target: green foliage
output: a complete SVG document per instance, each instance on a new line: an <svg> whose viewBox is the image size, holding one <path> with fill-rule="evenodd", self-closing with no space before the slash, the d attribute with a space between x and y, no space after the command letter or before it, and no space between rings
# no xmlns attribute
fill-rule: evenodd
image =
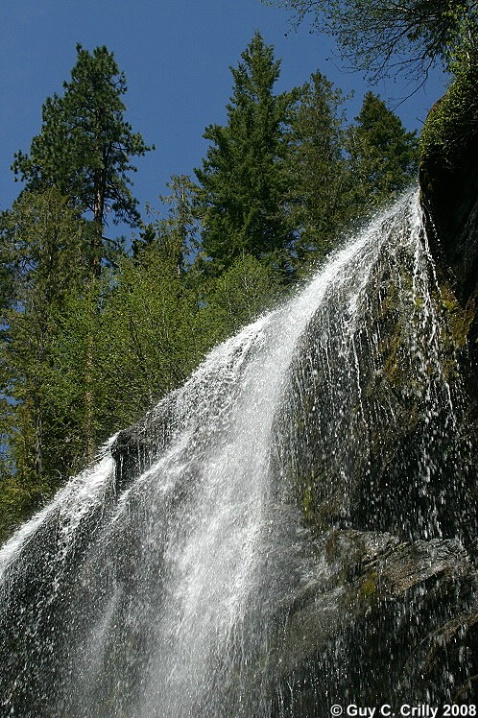
<svg viewBox="0 0 478 718"><path fill-rule="evenodd" d="M42 131L32 141L29 155L19 151L11 168L21 180L25 181L27 190L39 191L55 185L82 211L90 211L101 237L107 216L136 225L140 218L136 208L137 202L129 188L131 182L127 173L135 170L130 157L144 155L148 149L139 133L133 133L131 126L124 119L125 106L122 99L127 89L125 75L120 72L113 55L106 47L97 47L92 54L77 45L77 63L71 72L71 81L64 84L64 93L61 97L56 94L46 100L42 114ZM101 257L96 257L96 274L99 267ZM95 250L100 253L99 243Z"/></svg>
<svg viewBox="0 0 478 718"><path fill-rule="evenodd" d="M390 110L378 96L369 91L365 96L360 113L355 119L357 123L348 128L345 144L348 154L348 172L346 192L351 216L357 218L395 198L417 178L418 160L418 142L415 132L407 132L397 115Z"/></svg>
<svg viewBox="0 0 478 718"><path fill-rule="evenodd" d="M95 401L95 411L103 440L113 432L137 419L160 398L183 383L209 347L201 328L197 298L194 288L189 288L178 270L177 257L170 252L170 245L158 238L143 250L136 259L125 258L115 279L115 284L106 300L100 319L99 333L96 339L97 360L95 370L94 384L101 390Z"/></svg>
<svg viewBox="0 0 478 718"><path fill-rule="evenodd" d="M446 62L450 49L459 46L466 35L476 33L478 10L475 0L405 0L401 2L384 2L380 0L351 0L347 2L338 2L334 0L262 0L267 4L285 7L293 11L295 23L299 23L306 18L310 18L315 31L320 33L326 31L337 39L346 60L351 61L355 68L367 72L375 80L389 73L394 74L401 70L418 78L437 61Z"/></svg>
<svg viewBox="0 0 478 718"><path fill-rule="evenodd" d="M278 276L270 264L261 262L251 255L246 254L235 259L231 266L216 280L208 298L208 307L203 311L214 319L211 324L216 328L214 339L219 340L231 335L268 308L276 301L280 293L280 284Z"/></svg>
<svg viewBox="0 0 478 718"><path fill-rule="evenodd" d="M153 220L145 228L141 235L133 243L133 257L138 256L142 249L159 238L162 246L162 250L176 265L178 273L185 273L192 263L200 248L199 236L199 223L197 213L197 209L199 188L187 175L173 175L167 186L171 193L167 195L160 195L159 198L168 209L164 217L148 207L148 214Z"/></svg>
<svg viewBox="0 0 478 718"><path fill-rule="evenodd" d="M338 109L344 100L343 94L319 72L315 72L310 81L300 88L291 121L290 140L288 195L291 222L299 235L294 247L299 264L311 256L315 259L321 259L335 246L339 233L343 229L346 210L344 188L346 166L343 155L344 132L343 127L344 118Z"/></svg>
<svg viewBox="0 0 478 718"><path fill-rule="evenodd" d="M478 47L472 37L467 39L456 52L452 54L450 67L454 76L453 80L444 96L432 109L428 116L420 137L420 149L422 158L426 158L434 154L439 156L441 161L445 167L449 167L460 157L462 148L468 146L470 140L476 133L476 127L478 116Z"/></svg>
<svg viewBox="0 0 478 718"><path fill-rule="evenodd" d="M2 406L2 422L0 426L2 437L2 489L6 494L10 520L14 518L13 497L17 496L20 515L41 496L48 495L65 473L68 462L68 428L63 423L71 421L73 406L69 407L70 415L56 412L58 374L53 349L69 301L70 293L83 284L87 271L83 251L88 235L88 226L54 187L42 193L23 193L10 211L3 214L1 224L2 255L10 278L9 302L5 302L2 315L0 354L0 402ZM53 450L56 443L61 444L61 450Z"/></svg>
<svg viewBox="0 0 478 718"><path fill-rule="evenodd" d="M35 306L49 305L54 301L61 302L70 288L73 277L86 277L88 270L88 240L89 228L86 222L80 219L79 214L69 206L68 199L61 195L57 188L51 188L43 192L23 192L10 211L4 212L1 217L2 257L4 270L8 275L9 287L9 306L20 303L23 307L29 301Z"/></svg>
<svg viewBox="0 0 478 718"><path fill-rule="evenodd" d="M33 139L29 154L17 153L12 169L26 184L25 194L44 194L55 189L68 199L68 205L81 213L89 212L93 221L82 227L83 242L81 246L67 241L62 255L70 266L88 266L88 272L84 276L85 286L78 296L89 307L86 315L78 314L77 330L81 332L86 326L86 336L76 337L83 350L76 353L84 362L78 371L81 398L77 398L82 409L75 412L75 417L82 414L81 430L85 439L82 445L87 459L93 459L97 435L94 406L96 399L94 376L96 362L95 331L100 312L99 303L102 290L101 276L109 262L117 263L122 247L110 242L103 237L107 216L133 224L138 223L137 203L129 188L130 181L128 173L135 170L130 157L144 155L148 149L140 134L134 133L124 118L125 107L122 98L126 91L126 81L107 47L99 47L91 54L78 45L76 66L72 70L70 82L64 84L64 95L48 98L43 107L42 132ZM28 316L28 301L37 301L39 289L37 285L29 288L22 310ZM77 294L73 279L74 269L66 284L70 299L76 299ZM36 239L28 230L24 236L28 251L34 251ZM29 400L21 398L16 415L28 410ZM42 404L36 411L42 422L48 415L48 408ZM80 250L74 258L69 255L73 245ZM49 240L42 236L41 241L46 253ZM13 331L21 322L18 316L12 323ZM43 206L40 213L46 222L47 210ZM33 433L37 441L44 428ZM49 258L41 260L42 266L48 266ZM65 464L71 466L74 459L67 458ZM70 447L78 444L70 438ZM18 470L23 471L17 459ZM77 456L74 449L70 457Z"/></svg>
<svg viewBox="0 0 478 718"><path fill-rule="evenodd" d="M201 169L195 169L201 188L203 227L202 242L204 253L214 260L213 268L218 273L230 266L236 257L248 253L259 259L272 254L279 259L280 268L287 273L289 254L293 239L285 208L285 197L287 190L287 174L284 166L287 153L287 137L285 126L293 98L290 92L274 95L273 90L279 75L279 61L274 60L272 47L266 46L260 34L256 33L244 52L237 68L232 70L234 86L231 102L227 105L228 125L210 125L204 135L211 143Z"/></svg>
<svg viewBox="0 0 478 718"><path fill-rule="evenodd" d="M10 303L13 295L13 278L10 270L7 264L7 260L4 254L4 248L0 246L0 311Z"/></svg>
<svg viewBox="0 0 478 718"><path fill-rule="evenodd" d="M369 93L355 125L346 131L340 108L344 97L319 71L302 88L274 95L280 64L257 32L233 72L234 86L226 126L212 125L205 132L211 143L201 169L196 171L199 186L186 176L172 176L161 214L151 210L146 224L140 223L129 187L130 156L143 154L148 149L123 118L125 81L108 49L99 47L91 55L78 46L78 60L63 96L46 100L41 134L34 138L29 156L17 153L13 169L27 184L12 208L0 217L0 540L65 481L91 461L98 446L115 431L135 421L158 400L183 382L211 348L284 297L292 278L301 276L310 258L323 259L354 215L362 215L370 194L376 206L391 197L409 181L414 165L415 139L377 97ZM141 227L129 254L101 236L107 213ZM84 219L88 210L93 221Z"/></svg>

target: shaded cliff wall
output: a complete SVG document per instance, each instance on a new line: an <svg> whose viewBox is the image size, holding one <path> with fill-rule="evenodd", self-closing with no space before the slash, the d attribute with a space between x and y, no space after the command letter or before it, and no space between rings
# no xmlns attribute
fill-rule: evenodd
<svg viewBox="0 0 478 718"><path fill-rule="evenodd" d="M478 142L478 61L467 56L455 64L456 76L445 95L435 105L430 112L422 132L421 143L422 154L419 177L422 202L428 218L430 243L442 280L449 286L466 315L466 340L471 357L474 379L478 376Z"/></svg>
<svg viewBox="0 0 478 718"><path fill-rule="evenodd" d="M478 117L475 106L475 78L467 74L432 111L426 126L420 175L421 200L426 214L427 233L439 280L432 297L442 330L439 379L444 381L435 390L438 409L433 415L433 426L423 411L423 392L416 391L417 374L403 334L403 317L413 313L413 302L404 305L403 292L411 281L409 267L386 266L374 276L368 295L366 330L356 332L352 346L358 348L355 362L361 381L355 400L346 384L343 394L350 430L341 432L352 439L354 425L358 426L356 441L345 444L343 456L337 458L337 425L328 394L331 382L320 355L321 333L318 318L305 339L297 366L296 391L292 385L284 421L278 426L280 473L291 484L290 501L303 509L295 551L301 560L289 570L299 576L286 605L278 606L267 652L250 663L247 679L252 697L257 689L257 715L278 718L326 718L333 703L376 706L392 702L395 710L402 703L478 702L478 545L477 541L478 389ZM167 405L134 428L120 434L114 447L120 487L148 465L159 446L166 445L173 427ZM448 387L459 416L458 427L451 433L447 409ZM430 517L433 509L438 515L440 531L425 535L423 519ZM429 466L430 482L426 497L420 493L420 474ZM340 370L332 378L332 396L341 391ZM359 431L360 417L368 428L368 454L364 454L365 435ZM349 482L342 482L345 464ZM320 407L322 422L317 419L316 407Z"/></svg>
<svg viewBox="0 0 478 718"><path fill-rule="evenodd" d="M437 102L430 112L422 132L421 143L422 153L419 176L421 200L426 216L430 247L435 259L443 295L455 333L455 343L466 393L466 420L469 437L476 448L478 441L478 71L478 58L468 55L456 61L454 79L444 96ZM476 469L472 474L474 485L471 490L477 495ZM474 464L478 461L475 449Z"/></svg>
<svg viewBox="0 0 478 718"><path fill-rule="evenodd" d="M301 377L302 390L289 417L297 451L295 465L289 469L309 532L309 551L323 570L308 568L311 579L303 592L294 595L278 646L276 663L284 668L271 682L276 685L271 712L274 717L314 718L328 715L332 703L377 706L389 702L397 712L402 703L473 704L478 701L478 553L477 528L478 404L478 74L470 66L460 72L446 96L432 109L424 133L420 179L421 201L425 214L428 241L439 280L432 296L441 329L441 364L456 408L461 412L454 438L445 415L435 413L432 426L426 424L420 403L411 390L417 378L406 354L400 328L400 299L387 272L378 275L370 293L370 333L381 338L375 345L361 334L357 339L363 409L371 439L368 467L362 459L365 436L348 451L352 481L345 486L333 464L337 446L333 439L323 452L325 430L311 414L314 406L327 407L318 361L320 334L312 331ZM425 539L419 517L430 517L434 494L442 535ZM431 472L427 499L419 495L418 471L424 447ZM373 413L373 405L392 407L397 422ZM367 353L381 372L367 372ZM400 285L402 292L407 282L406 267ZM341 384L334 378L335 392Z"/></svg>
<svg viewBox="0 0 478 718"><path fill-rule="evenodd" d="M284 512L298 534L282 561L291 579L286 601L278 606L269 630L267 648L250 659L243 675L251 699L246 718L326 718L333 703L377 706L389 702L397 712L402 703L472 702L478 700L478 602L476 482L476 382L470 335L475 325L473 273L465 260L452 241L454 227L448 229L449 242L441 242L442 225L449 220L446 212L441 220L432 213L437 194L449 201L449 193L441 188L437 170L421 168L436 195L421 193L427 208L428 229L439 278L439 290L431 275L415 265L415 245L407 245L403 235L397 254L389 258L386 248L362 294L361 319L350 326L350 317L328 302L314 317L297 354L281 416L277 418L273 470L290 489ZM163 406L135 427L119 435L114 448L120 485L148 466L158 447L165 446L174 427L168 405ZM473 226L464 208L462 225ZM421 255L426 260L425 238L422 233Z"/></svg>

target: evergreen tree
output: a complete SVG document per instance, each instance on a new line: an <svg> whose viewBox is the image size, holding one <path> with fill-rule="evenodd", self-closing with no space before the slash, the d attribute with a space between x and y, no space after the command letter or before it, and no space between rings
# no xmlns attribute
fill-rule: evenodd
<svg viewBox="0 0 478 718"><path fill-rule="evenodd" d="M79 408L70 405L67 412L57 411L62 399L58 379L61 374L54 358L53 346L59 333L70 294L82 288L89 270L84 260L83 247L87 239L87 225L54 186L42 193L24 192L9 211L2 214L0 228L3 258L9 274L11 287L9 301L4 304L1 325L0 388L3 476L2 491L17 497L17 512L25 510L57 485L59 476L63 476L69 471L69 433L66 425L72 421Z"/></svg>
<svg viewBox="0 0 478 718"><path fill-rule="evenodd" d="M125 76L119 69L112 53L105 47L97 47L92 54L77 44L77 61L71 73L71 82L64 82L64 93L61 97L56 94L46 100L42 114L42 131L32 141L29 155L18 152L12 167L17 177L26 182L26 189L36 191L55 186L83 212L90 212L95 225L92 241L91 263L95 276L99 276L104 252L102 238L108 217L135 225L138 221L137 202L131 193L128 173L135 170L130 158L144 155L148 149L139 133L133 133L131 126L124 118L125 106L122 98L127 89Z"/></svg>
<svg viewBox="0 0 478 718"><path fill-rule="evenodd" d="M351 217L363 215L367 209L379 206L393 198L416 180L418 164L418 143L415 132L407 132L398 116L389 109L379 96L369 92L365 95L360 113L355 119L356 123L349 128L345 143L348 154L349 171L348 184L348 195Z"/></svg>
<svg viewBox="0 0 478 718"><path fill-rule="evenodd" d="M287 143L286 127L293 98L290 93L274 94L274 86L279 76L280 62L274 59L272 46L266 46L261 35L257 32L242 55L242 61L232 72L234 80L233 94L227 108L228 122L226 126L210 125L203 136L211 142L201 169L195 169L202 190L203 233L202 238L204 253L213 260L213 267L217 273L230 266L236 257L249 253L258 259L274 257L276 263L283 270L287 270L293 238L287 216L285 199L288 181L286 169Z"/></svg>
<svg viewBox="0 0 478 718"><path fill-rule="evenodd" d="M137 203L129 188L131 183L128 174L136 169L131 163L131 157L144 155L148 148L139 133L134 133L124 118L125 106L122 98L127 88L124 74L120 72L113 55L106 47L97 47L92 54L77 45L77 63L72 71L70 82L64 84L64 96L55 95L47 99L43 107L43 123L41 133L33 139L29 155L18 152L12 167L16 175L26 182L26 190L41 191L49 187L57 187L73 206L91 217L92 230L85 251L90 266L88 296L100 296L102 271L108 260L117 253L117 247L105 241L104 232L107 219L111 214L113 221L124 221L133 225L139 222ZM94 375L96 361L93 329L90 333L84 368L80 375L83 379L84 433L87 438L87 457L92 460L96 448ZM98 317L89 317L89 323L92 328L98 322ZM92 312L98 312L98 308L91 304Z"/></svg>
<svg viewBox="0 0 478 718"><path fill-rule="evenodd" d="M291 220L299 236L294 248L300 261L311 256L315 258L323 257L336 243L337 237L344 224L345 207L344 188L345 166L343 154L344 131L343 118L338 109L344 100L343 94L318 71L311 76L311 80L300 89L291 126L289 185L289 200L291 208Z"/></svg>

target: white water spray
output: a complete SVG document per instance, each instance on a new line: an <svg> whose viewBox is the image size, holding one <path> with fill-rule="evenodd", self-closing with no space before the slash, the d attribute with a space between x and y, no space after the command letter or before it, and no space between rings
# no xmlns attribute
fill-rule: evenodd
<svg viewBox="0 0 478 718"><path fill-rule="evenodd" d="M400 263L402 254L412 264L409 287L398 288L425 309L419 327L413 319L409 333L420 366L429 359L420 356L423 334L429 334L428 349L436 353L437 334L429 292L430 258L423 246L423 232L417 200L406 199L331 258L302 292L279 309L263 317L214 350L185 385L161 403L153 413L160 417L166 408L172 417L170 439L151 461L151 466L117 496L114 463L107 446L99 464L68 484L48 506L13 537L0 552L1 631L8 658L0 669L0 703L5 715L26 718L208 718L267 716L267 687L261 684L261 667L266 663L273 619L287 602L295 568L287 565L293 540L281 524L291 504L291 491L282 484L281 454L293 454L293 447L277 446L277 428L287 407L291 365L300 360L300 350L312 319L322 311L326 317L314 339L324 350L324 364L312 370L328 378L330 392L328 413L337 459L341 462L350 436L362 423L363 441L367 443L361 360L361 318L373 285L374 273L384 254L390 266ZM420 386L432 420L440 371L438 358L432 371L423 369ZM349 410L333 398L345 392L357 397L352 431ZM344 460L338 470L344 481L344 505L347 512L348 463ZM343 339L334 344L326 332L336 332L338 319ZM330 315L324 311L332 299L338 304ZM314 404L311 423L322 409ZM372 345L381 343L371 327Z"/></svg>

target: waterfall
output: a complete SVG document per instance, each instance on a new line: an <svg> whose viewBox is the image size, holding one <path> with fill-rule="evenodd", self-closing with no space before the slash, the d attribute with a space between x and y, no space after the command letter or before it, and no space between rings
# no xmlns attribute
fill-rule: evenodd
<svg viewBox="0 0 478 718"><path fill-rule="evenodd" d="M335 615L342 589L332 582L337 564L328 560L323 541L334 532L362 531L370 551L373 531L377 546L409 541L438 541L449 535L449 487L439 478L449 469L466 474L466 451L459 447L460 389L452 386L453 356L443 363L443 328L437 307L439 292L417 196L407 196L336 253L295 296L214 349L183 387L164 398L148 417L149 426L161 425L161 440L137 460L144 468L135 476L123 476L121 461L114 458L117 435L104 448L96 464L70 481L44 509L14 535L0 551L0 705L3 716L22 718L247 718L298 714L285 686L299 664L297 650L313 655L317 629L293 631L298 599L313 591L322 615ZM404 434L416 437L399 469L395 465ZM411 478L405 492L391 480L400 471ZM327 705L299 714L308 718L329 714ZM414 432L406 431L404 415L410 411ZM388 324L393 334L387 354L384 349ZM441 425L446 428L447 452L443 450Z"/></svg>

